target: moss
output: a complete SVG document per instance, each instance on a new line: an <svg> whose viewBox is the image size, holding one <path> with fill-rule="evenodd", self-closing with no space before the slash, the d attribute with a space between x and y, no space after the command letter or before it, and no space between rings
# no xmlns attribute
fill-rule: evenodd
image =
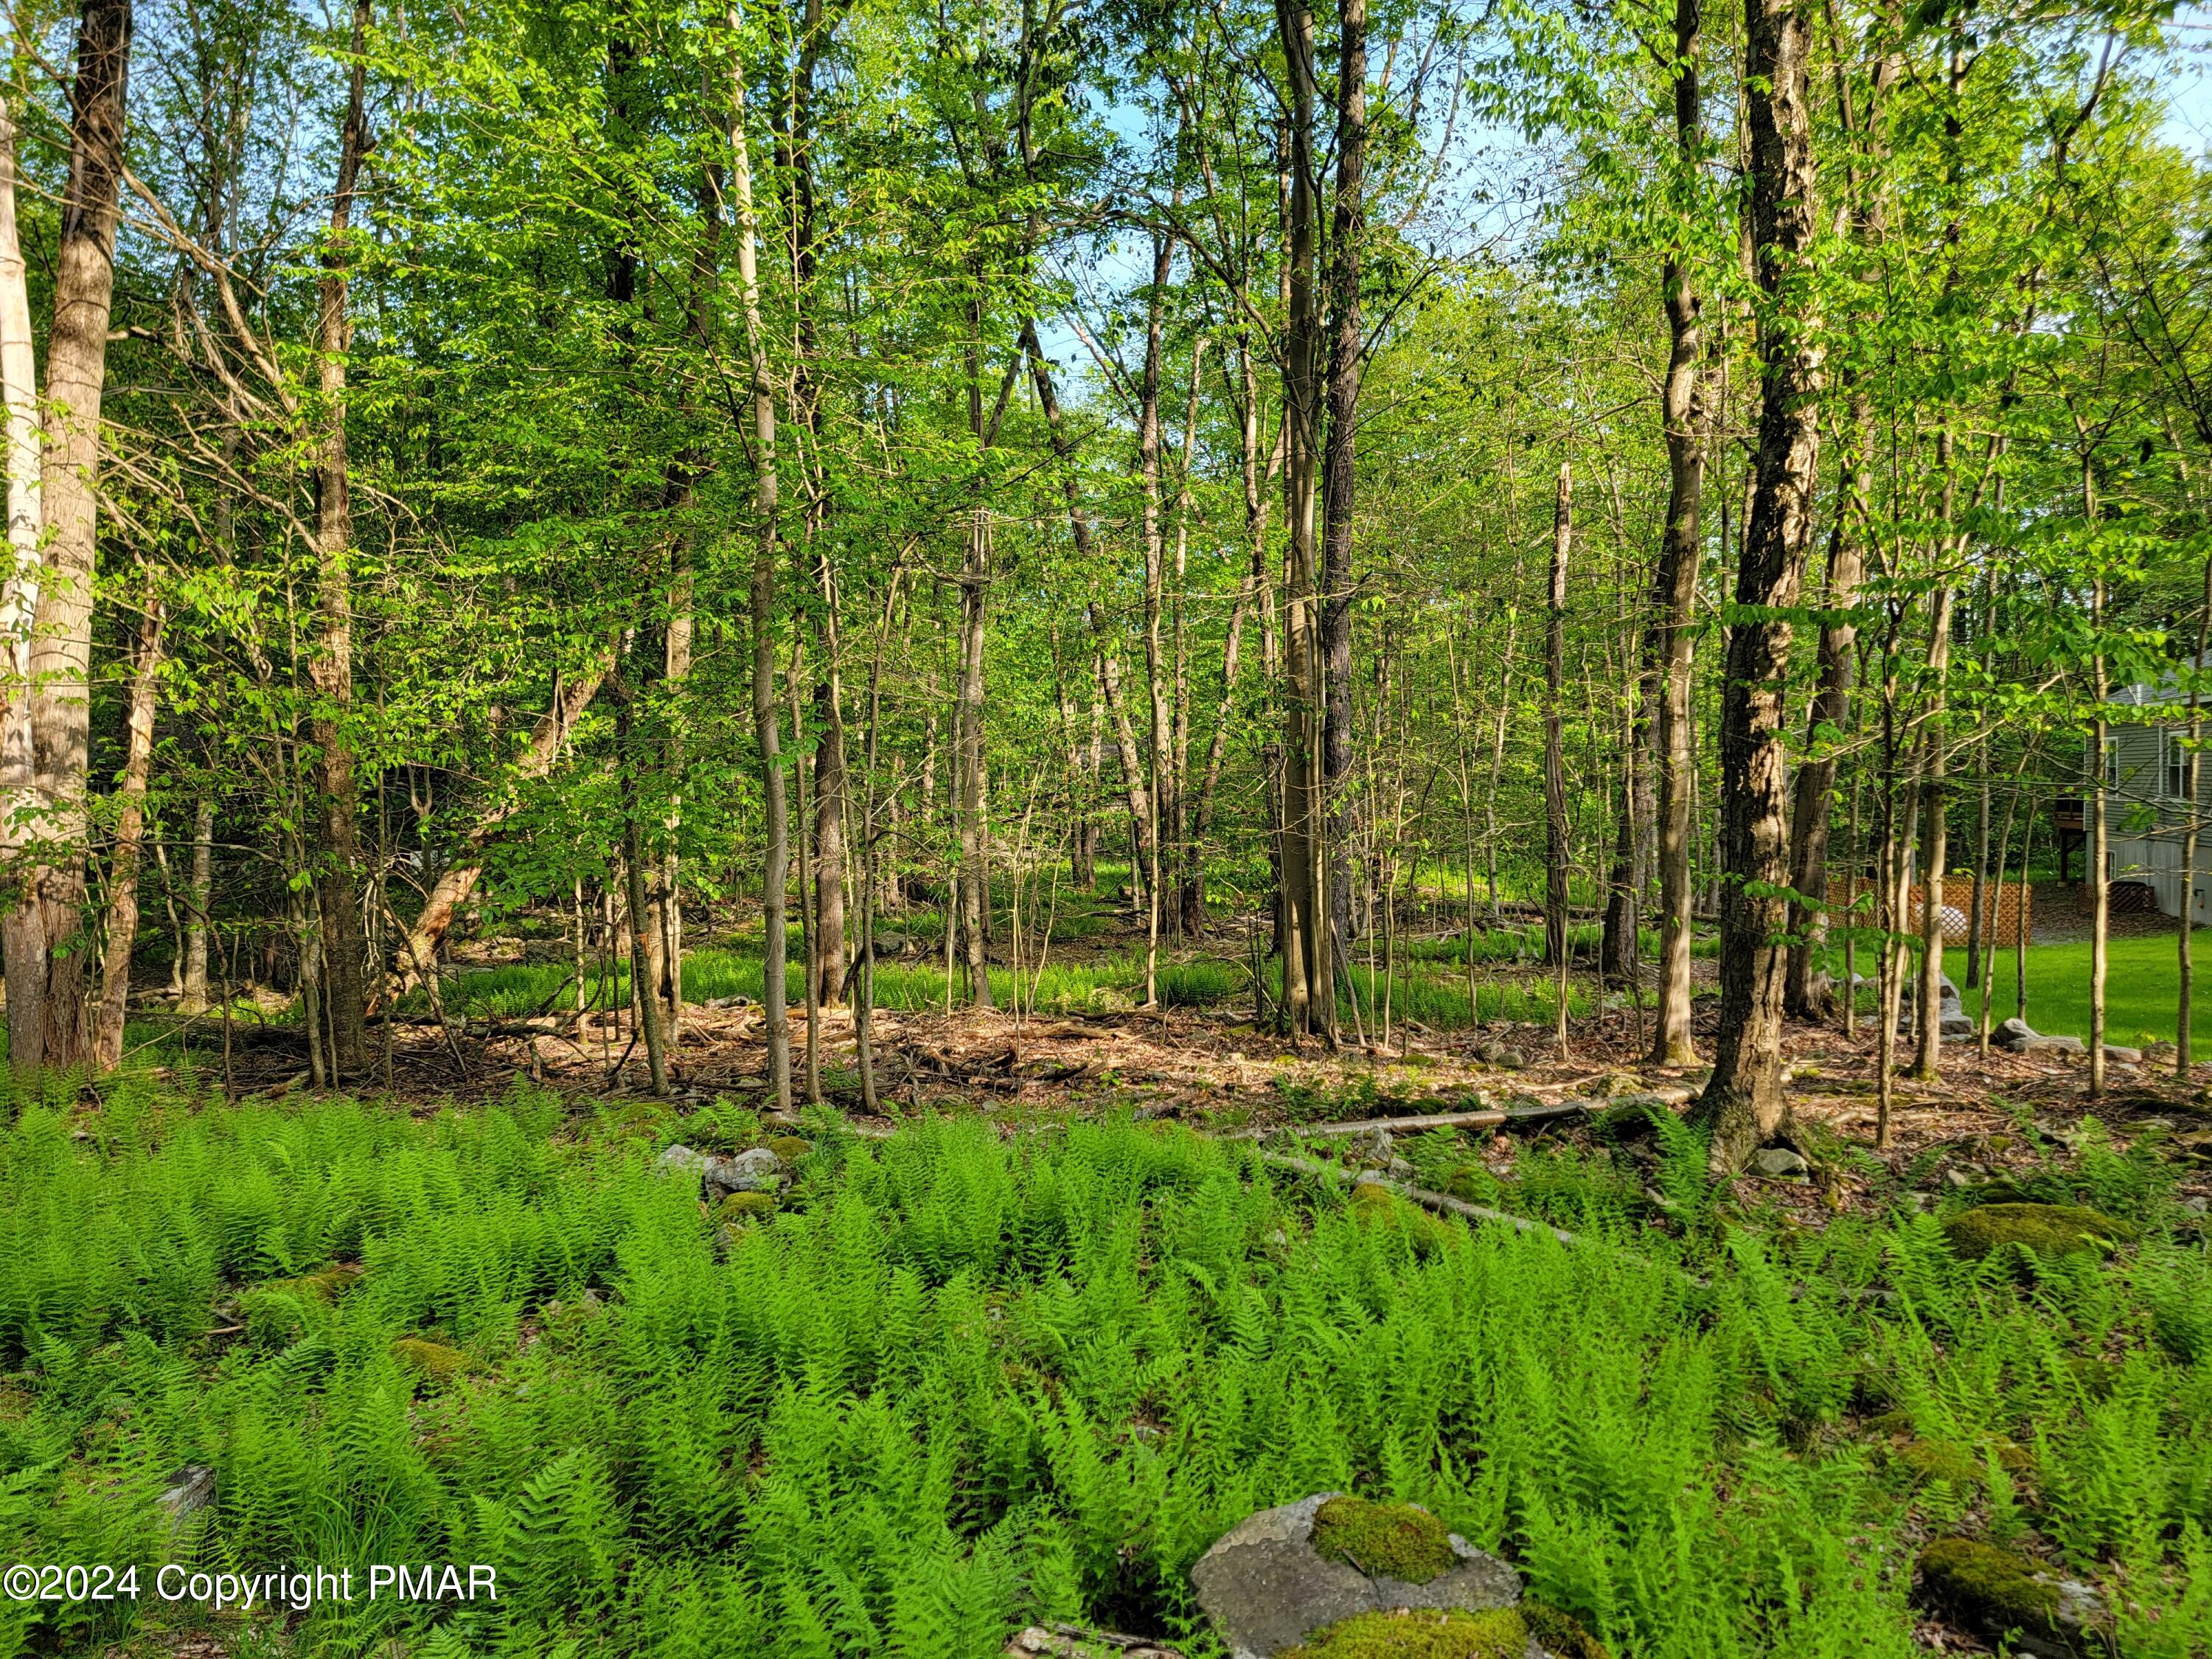
<svg viewBox="0 0 2212 1659"><path fill-rule="evenodd" d="M804 1137L794 1135L779 1135L767 1141L766 1145L785 1165L793 1165L813 1151L812 1143Z"/></svg>
<svg viewBox="0 0 2212 1659"><path fill-rule="evenodd" d="M476 1366L471 1356L447 1345L427 1339L410 1336L398 1338L391 1345L393 1357L428 1382L444 1382L469 1372Z"/></svg>
<svg viewBox="0 0 2212 1659"><path fill-rule="evenodd" d="M1282 1656L1282 1659L1523 1659L1530 1632L1517 1608L1479 1611L1410 1609L1360 1614L1329 1627Z"/></svg>
<svg viewBox="0 0 2212 1659"><path fill-rule="evenodd" d="M1547 1604L1524 1599L1517 1608L1529 1632L1553 1659L1613 1659L1608 1649L1571 1615Z"/></svg>
<svg viewBox="0 0 2212 1659"><path fill-rule="evenodd" d="M773 1213L776 1207L776 1198L772 1193L745 1191L728 1194L720 1207L720 1218L726 1223L734 1223Z"/></svg>
<svg viewBox="0 0 2212 1659"><path fill-rule="evenodd" d="M317 1271L302 1276L293 1282L302 1293L325 1303L333 1301L360 1278L363 1270L360 1263L336 1262Z"/></svg>
<svg viewBox="0 0 2212 1659"><path fill-rule="evenodd" d="M1941 1480L1959 1486L1980 1483L1984 1475L1984 1466L1965 1448L1949 1441L1915 1439L1895 1449L1893 1456L1923 1480Z"/></svg>
<svg viewBox="0 0 2212 1659"><path fill-rule="evenodd" d="M1984 1205L1951 1218L1943 1226L1953 1248L1961 1255L1978 1260L2008 1244L2019 1244L2040 1255L2057 1256L2106 1249L2113 1243L2126 1242L2136 1236L2132 1226L2083 1206L2006 1202Z"/></svg>
<svg viewBox="0 0 2212 1659"><path fill-rule="evenodd" d="M1347 1563L1371 1576L1386 1576L1411 1584L1425 1583L1455 1566L1458 1559L1443 1522L1427 1510L1413 1504L1383 1504L1346 1494L1330 1498L1316 1510L1310 1541L1323 1557Z"/></svg>
<svg viewBox="0 0 2212 1659"><path fill-rule="evenodd" d="M1932 1607L1966 1626L1993 1638L2012 1630L2039 1637L2062 1637L2057 1618L2061 1601L2057 1586L2041 1576L2038 1562L1980 1542L1954 1536L1931 1540L1919 1555L1920 1596Z"/></svg>

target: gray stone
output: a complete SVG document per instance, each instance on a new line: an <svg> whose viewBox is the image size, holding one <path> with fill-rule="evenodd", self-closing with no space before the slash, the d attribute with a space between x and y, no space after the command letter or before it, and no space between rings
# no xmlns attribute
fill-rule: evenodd
<svg viewBox="0 0 2212 1659"><path fill-rule="evenodd" d="M732 1157L714 1158L702 1175L708 1193L778 1192L783 1184L783 1165L775 1152L767 1147L755 1147Z"/></svg>
<svg viewBox="0 0 2212 1659"><path fill-rule="evenodd" d="M1321 1555L1310 1543L1315 1514L1334 1492L1323 1492L1253 1515L1219 1539L1191 1570L1197 1600L1236 1659L1265 1659L1299 1644L1316 1632L1363 1613L1416 1607L1481 1609L1513 1606L1521 1599L1520 1580L1510 1565L1475 1550L1455 1534L1449 1540L1461 1565L1425 1584L1413 1585L1386 1577L1373 1577Z"/></svg>
<svg viewBox="0 0 2212 1659"><path fill-rule="evenodd" d="M171 1519L180 1519L210 1505L215 1498L216 1477L212 1468L187 1464L174 1471L168 1478L157 1503Z"/></svg>
<svg viewBox="0 0 2212 1659"><path fill-rule="evenodd" d="M2086 1047L2081 1039L2069 1036L2045 1036L2039 1035L2012 1045L2014 1052L2022 1054L2086 1054Z"/></svg>
<svg viewBox="0 0 2212 1659"><path fill-rule="evenodd" d="M2130 1065L2140 1065L2143 1058L2142 1051L2138 1048L2107 1043L2104 1048L2105 1055L2108 1061Z"/></svg>
<svg viewBox="0 0 2212 1659"><path fill-rule="evenodd" d="M1811 1166L1801 1154L1786 1147L1775 1146L1760 1149L1751 1157L1749 1166L1753 1173L1769 1179L1786 1179L1808 1176Z"/></svg>
<svg viewBox="0 0 2212 1659"><path fill-rule="evenodd" d="M681 1170L703 1174L714 1161L713 1156L678 1143L666 1147L655 1161L654 1169L659 1174Z"/></svg>
<svg viewBox="0 0 2212 1659"><path fill-rule="evenodd" d="M1941 1037L1947 1041L1972 1040L1978 1036L1978 1029L1975 1020L1960 1013L1955 1014L1947 1012L1940 1018L1939 1025Z"/></svg>
<svg viewBox="0 0 2212 1659"><path fill-rule="evenodd" d="M1002 1659L1182 1659L1179 1651L1146 1639L1055 1624L1050 1626L1031 1626L1016 1633L1002 1651Z"/></svg>
<svg viewBox="0 0 2212 1659"><path fill-rule="evenodd" d="M2014 1016L2006 1019L1994 1028L1991 1039L1993 1046L2008 1050L2015 1050L2038 1038L2039 1034L2022 1019Z"/></svg>
<svg viewBox="0 0 2212 1659"><path fill-rule="evenodd" d="M1946 975L1942 975L1940 981L1939 1000L1939 1018L1963 1014L1963 1005L1959 988ZM1919 988L1918 977L1916 974L1909 978L1903 988L1902 1001L1906 1007L1915 1006Z"/></svg>

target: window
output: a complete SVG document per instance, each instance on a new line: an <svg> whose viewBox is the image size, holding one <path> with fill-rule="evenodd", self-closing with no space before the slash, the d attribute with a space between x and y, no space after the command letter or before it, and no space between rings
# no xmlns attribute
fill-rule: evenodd
<svg viewBox="0 0 2212 1659"><path fill-rule="evenodd" d="M2163 795L2169 800L2186 800L2188 793L2190 754L2185 736L2177 730L2161 733L2163 757Z"/></svg>
<svg viewBox="0 0 2212 1659"><path fill-rule="evenodd" d="M2105 739L2104 754L2104 764L2105 785L2108 789L2118 790L2121 784L2118 742L2116 737L2108 735Z"/></svg>

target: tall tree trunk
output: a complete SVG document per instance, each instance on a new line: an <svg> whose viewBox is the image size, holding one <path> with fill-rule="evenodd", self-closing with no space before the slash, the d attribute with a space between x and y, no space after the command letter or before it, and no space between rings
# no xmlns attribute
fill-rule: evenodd
<svg viewBox="0 0 2212 1659"><path fill-rule="evenodd" d="M1285 276L1288 313L1282 347L1285 431L1285 738L1278 859L1281 884L1277 920L1285 1016L1291 1036L1317 1036L1333 1045L1336 1036L1336 1002L1329 909L1328 805L1323 770L1322 616L1316 542L1322 398L1322 331L1315 291L1319 212L1314 140L1316 29L1310 0L1277 0L1276 11L1290 86L1288 211L1285 216Z"/></svg>
<svg viewBox="0 0 2212 1659"><path fill-rule="evenodd" d="M1788 769L1781 731L1792 628L1782 615L1800 599L1815 490L1823 366L1813 274L1814 170L1807 82L1808 22L1795 0L1747 0L1745 93L1751 149L1751 230L1762 304L1759 346L1762 396L1754 480L1735 595L1747 615L1730 632L1721 721L1722 830L1721 1013L1714 1073L1698 1105L1698 1121L1711 1133L1711 1167L1732 1174L1754 1146L1782 1128L1788 1112L1779 1082L1786 902L1778 896L1789 878Z"/></svg>
<svg viewBox="0 0 2212 1659"><path fill-rule="evenodd" d="M183 1014L201 1014L208 1009L208 963L212 878L212 854L215 809L212 795L204 793L195 804L191 861L189 883L181 987L176 1011Z"/></svg>
<svg viewBox="0 0 2212 1659"><path fill-rule="evenodd" d="M1691 1037L1691 950L1693 897L1691 864L1696 762L1692 730L1694 637L1692 628L1702 550L1700 523L1708 425L1701 369L1705 352L1700 301L1686 249L1676 248L1662 263L1662 295L1668 321L1671 347L1662 403L1670 478L1666 520L1655 572L1650 633L1646 648L1658 686L1657 858L1661 893L1662 963L1651 1054L1655 1064L1683 1066L1697 1060ZM1703 0L1676 0L1673 94L1678 180L1686 185L1697 177L1704 146L1699 67Z"/></svg>
<svg viewBox="0 0 2212 1659"><path fill-rule="evenodd" d="M1571 540L1571 476L1569 464L1562 462L1559 471L1547 609L1544 782L1547 832L1545 921L1545 962L1553 967L1565 966L1569 957L1568 912L1569 855L1563 744L1564 636L1568 559Z"/></svg>
<svg viewBox="0 0 2212 1659"><path fill-rule="evenodd" d="M317 752L318 801L315 883L322 923L323 983L334 1083L358 1074L367 1066L365 949L356 885L359 795L346 720L352 702L349 491L345 410L350 330L348 307L350 220L361 161L365 150L365 38L369 15L369 0L356 0L353 13L349 91L319 298L317 345L322 425L316 465L318 587L321 639L310 666L318 700L309 733Z"/></svg>
<svg viewBox="0 0 2212 1659"><path fill-rule="evenodd" d="M1352 557L1355 507L1357 416L1365 344L1360 288L1366 220L1364 194L1368 15L1366 0L1338 0L1339 27L1334 191L1329 231L1328 418L1322 483L1324 520L1321 562L1322 680L1325 706L1323 777L1331 887L1328 908L1335 944L1344 946L1343 927L1350 913L1351 874L1345 852L1347 838L1346 784L1352 770Z"/></svg>
<svg viewBox="0 0 2212 1659"><path fill-rule="evenodd" d="M93 1062L95 1071L112 1071L121 1060L131 961L139 919L138 888L162 646L163 607L149 574L146 581L126 725L125 763L119 787L114 837L108 872L109 902L101 966L101 988L94 1034Z"/></svg>
<svg viewBox="0 0 2212 1659"><path fill-rule="evenodd" d="M33 631L40 587L40 430L32 317L15 203L15 130L10 108L0 100L0 396L5 404L8 566L0 589L0 650L4 650L4 702L0 703L0 842L11 866L29 838L19 817L33 809L29 674ZM23 872L9 868L11 880Z"/></svg>
<svg viewBox="0 0 2212 1659"><path fill-rule="evenodd" d="M662 1001L650 979L655 917L647 896L647 854L641 817L644 809L638 782L641 768L629 751L636 741L634 708L639 688L617 678L617 754L616 767L621 795L623 857L630 951L632 1016L645 1041L653 1094L660 1097L670 1092Z"/></svg>
<svg viewBox="0 0 2212 1659"><path fill-rule="evenodd" d="M2192 1065L2193 951L2196 872L2200 839L2203 802L2202 745L2203 739L2202 697L2197 678L2205 667L2208 651L2212 651L2212 557L2208 557L2204 568L2203 590L2189 696L2189 744L2185 771L2186 811L2181 860L2181 915L2177 942L2179 981L2175 1066L2176 1078L2186 1082Z"/></svg>
<svg viewBox="0 0 2212 1659"><path fill-rule="evenodd" d="M42 570L29 665L30 805L38 843L26 860L17 908L6 923L4 949L11 1061L20 1074L76 1065L87 1057L85 951L82 951L93 584L97 543L100 416L113 282L113 254L126 119L125 91L133 20L131 0L84 0L78 33L76 76L70 101L72 143L54 266L54 313L50 332L47 397L52 412L41 460Z"/></svg>
<svg viewBox="0 0 2212 1659"><path fill-rule="evenodd" d="M1164 301L1175 246L1169 236L1156 233L1146 308L1146 348L1139 392L1139 457L1142 504L1144 646L1150 713L1149 767L1152 817L1149 838L1155 843L1156 878L1147 891L1152 933L1170 919L1164 911L1180 885L1175 830L1179 821L1173 763L1170 684L1162 634L1166 529L1162 490L1160 405Z"/></svg>
<svg viewBox="0 0 2212 1659"><path fill-rule="evenodd" d="M731 187L738 237L738 264L754 416L756 544L749 593L752 652L751 685L755 732L762 775L765 832L763 863L763 1003L768 1090L775 1108L788 1112L792 1103L788 1015L786 970L789 824L784 769L780 753L775 659L775 582L780 542L775 392L757 280L757 236L741 76L733 76L730 125ZM729 33L736 38L738 21L732 10Z"/></svg>

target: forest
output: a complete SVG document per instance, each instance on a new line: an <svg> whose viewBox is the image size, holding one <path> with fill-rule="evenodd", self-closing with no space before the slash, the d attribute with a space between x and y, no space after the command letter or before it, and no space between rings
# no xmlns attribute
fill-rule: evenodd
<svg viewBox="0 0 2212 1659"><path fill-rule="evenodd" d="M792 1659L1682 1659L1948 1653L2212 1659L2212 1079L2196 1068L2193 927L2212 917L2212 183L2200 13L2149 0L15 0L0 102L0 373L8 545L0 602L0 1656L771 1656Z"/></svg>

